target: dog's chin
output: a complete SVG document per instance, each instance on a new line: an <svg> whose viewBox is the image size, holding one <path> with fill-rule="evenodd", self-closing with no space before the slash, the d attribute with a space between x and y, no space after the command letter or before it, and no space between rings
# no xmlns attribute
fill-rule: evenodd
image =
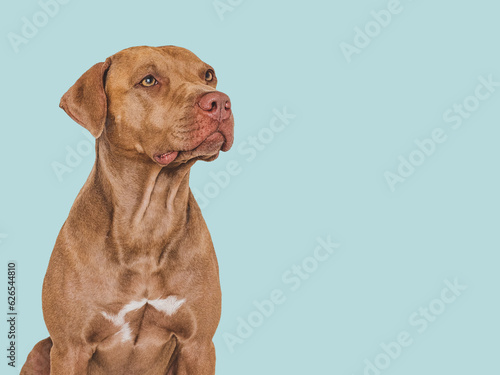
<svg viewBox="0 0 500 375"><path fill-rule="evenodd" d="M226 141L224 136L219 132L215 132L209 136L194 149L190 151L181 152L177 159L182 160L185 162L195 159L195 160L212 161L216 159L219 155L220 151L224 149L224 145Z"/></svg>
<svg viewBox="0 0 500 375"><path fill-rule="evenodd" d="M219 153L223 146L226 140L222 133L217 131L209 136L199 145L192 151L193 155L197 157L207 156L209 157Z"/></svg>

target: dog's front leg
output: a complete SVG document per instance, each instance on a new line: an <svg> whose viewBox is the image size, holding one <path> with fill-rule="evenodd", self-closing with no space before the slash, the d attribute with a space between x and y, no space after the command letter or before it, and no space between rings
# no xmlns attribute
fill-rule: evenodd
<svg viewBox="0 0 500 375"><path fill-rule="evenodd" d="M210 340L206 342L191 342L186 345L182 345L176 359L176 362L171 370L167 375L215 375L215 349L212 341Z"/></svg>
<svg viewBox="0 0 500 375"><path fill-rule="evenodd" d="M50 359L50 375L87 375L89 362L92 356L92 352L91 348L62 346L55 343L51 350Z"/></svg>

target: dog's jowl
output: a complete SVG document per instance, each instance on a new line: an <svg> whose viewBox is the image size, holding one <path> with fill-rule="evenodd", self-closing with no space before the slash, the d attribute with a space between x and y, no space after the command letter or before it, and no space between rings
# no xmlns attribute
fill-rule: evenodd
<svg viewBox="0 0 500 375"><path fill-rule="evenodd" d="M90 176L78 195L56 241L44 281L42 297L44 317L50 336L34 347L21 371L22 375L79 375L90 374L213 375L215 371L215 352L212 340L220 318L221 302L217 260L208 229L189 187L190 168L198 160L211 161L232 147L234 121L229 97L216 89L217 79L214 69L185 48L168 47L135 47L124 50L90 67L62 97L60 105L71 118L84 127L96 138L96 160Z"/></svg>

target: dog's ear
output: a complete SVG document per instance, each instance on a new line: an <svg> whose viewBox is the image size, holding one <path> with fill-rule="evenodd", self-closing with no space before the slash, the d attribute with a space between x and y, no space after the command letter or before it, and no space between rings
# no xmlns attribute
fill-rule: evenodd
<svg viewBox="0 0 500 375"><path fill-rule="evenodd" d="M111 63L111 59L109 58L104 62L98 63L93 66L80 77L77 81L62 97L60 103L60 107L75 121L84 127L97 139L103 132L107 115L107 100L104 88L104 83L106 75Z"/></svg>

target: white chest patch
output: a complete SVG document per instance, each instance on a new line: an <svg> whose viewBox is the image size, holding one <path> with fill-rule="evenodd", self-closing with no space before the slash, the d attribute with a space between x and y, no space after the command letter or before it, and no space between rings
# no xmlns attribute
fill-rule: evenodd
<svg viewBox="0 0 500 375"><path fill-rule="evenodd" d="M164 313L168 316L175 314L180 307L185 303L185 299L179 299L175 296L170 296L163 299L157 299L151 300L147 299L143 299L139 301L132 301L126 305L115 315L109 314L106 312L102 312L102 315L120 329L115 335L122 335L122 342L132 340L132 334L130 326L128 322L126 322L125 317L129 312L137 310L148 304L154 307L155 309Z"/></svg>

